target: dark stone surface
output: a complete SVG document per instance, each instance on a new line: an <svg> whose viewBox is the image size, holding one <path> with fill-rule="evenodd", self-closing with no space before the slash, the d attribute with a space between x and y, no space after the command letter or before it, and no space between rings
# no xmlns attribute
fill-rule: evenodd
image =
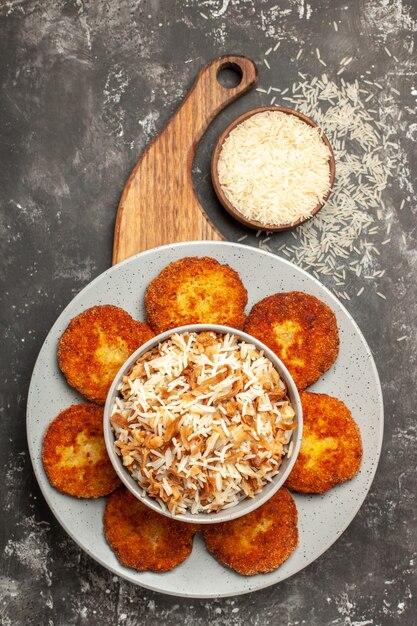
<svg viewBox="0 0 417 626"><path fill-rule="evenodd" d="M0 4L1 156L1 211L2 349L1 406L4 435L1 440L2 494L0 621L5 625L122 624L264 624L360 626L416 623L416 446L415 376L416 372L416 180L417 130L415 111L417 93L415 42L417 3L404 0L326 0L308 3L304 0L96 1L3 0ZM344 75L348 81L367 76L381 84L380 94L372 104L378 118L386 123L389 89L395 88L395 111L402 111L402 120L390 118L389 125L397 143L399 165L386 184L384 199L393 223L390 243L380 247L379 267L386 270L377 285L387 300L377 297L371 278L346 279L347 306L362 329L375 356L383 386L386 414L386 431L381 461L373 487L358 515L338 542L306 570L277 586L237 599L189 601L152 593L119 580L83 553L59 526L40 493L28 457L25 433L25 404L31 373L44 338L62 309L83 286L109 266L116 207L124 182L142 149L168 119L204 63L223 52L245 53L259 63L262 88L272 84L284 89L296 80L298 70L313 76L325 70L317 63L316 47L334 79L342 57L354 57ZM248 233L227 219L214 199L209 180L209 159L215 139L230 120L250 107L269 103L270 96L253 91L223 111L204 137L195 162L195 184L205 208L228 239L235 240ZM263 61L265 51L280 40L281 44L269 71ZM269 243L274 251L291 240L289 234L276 236ZM259 240L251 233L245 242L256 246ZM355 297L360 285L367 287L362 297ZM295 58L300 47L305 51L299 62ZM323 282L331 287L331 278L323 276Z"/></svg>

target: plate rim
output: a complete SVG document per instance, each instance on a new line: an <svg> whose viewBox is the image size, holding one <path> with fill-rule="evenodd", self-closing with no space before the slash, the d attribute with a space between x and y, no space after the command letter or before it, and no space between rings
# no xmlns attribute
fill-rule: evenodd
<svg viewBox="0 0 417 626"><path fill-rule="evenodd" d="M384 434L384 402L380 378L372 352L360 328L350 313L336 295L313 275L290 261L274 253L245 244L237 242L202 240L193 240L161 245L135 254L108 268L102 272L80 290L61 311L43 341L33 368L28 389L26 409L26 436L32 468L43 497L59 524L80 548L107 570L135 585L161 594L192 599L202 599L234 597L262 590L281 583L306 569L320 558L337 542L352 522L362 507L372 486L380 460ZM364 346L375 378L376 388L379 403L380 425L377 442L375 441L377 454L370 476L369 483L363 495L359 508L345 518L343 522L343 526L334 540L309 563L280 581L268 581L264 579L259 583L250 588L232 592L201 594L167 591L148 583L139 582L135 580L128 570L126 574L122 573L95 554L88 548L83 545L61 519L58 511L52 506L46 489L39 478L35 460L38 451L34 450L29 434L30 409L34 383L34 374L46 343L54 332L61 318L73 304L78 302L82 297L85 291L90 289L97 282L114 270L158 251L169 250L196 245L209 245L216 247L229 247L241 250L248 248L260 255L282 262L290 268L294 268L326 292L330 299L336 302L353 326Z"/></svg>

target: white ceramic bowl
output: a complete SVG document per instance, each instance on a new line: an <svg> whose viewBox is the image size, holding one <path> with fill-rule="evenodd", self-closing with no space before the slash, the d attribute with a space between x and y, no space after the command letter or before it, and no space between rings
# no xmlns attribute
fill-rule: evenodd
<svg viewBox="0 0 417 626"><path fill-rule="evenodd" d="M284 484L294 465L301 445L302 429L302 409L299 394L294 382L288 370L280 360L270 349L257 339L243 332L227 326L204 324L192 324L172 329L158 335L138 348L126 361L117 374L109 390L104 409L104 436L108 454L116 472L126 487L142 502L158 513L186 522L201 524L208 524L229 521L244 515L256 509L264 503ZM128 373L138 358L147 351L170 337L173 333L197 332L212 331L217 333L232 334L262 350L267 358L271 360L287 387L288 396L295 411L296 428L292 432L293 449L290 459L284 457L279 471L272 481L266 484L259 493L252 498L246 498L233 507L214 513L206 513L173 515L167 510L163 510L158 501L151 497L143 494L142 489L123 465L121 459L114 451L114 435L111 427L110 418L115 399L118 394L117 390L123 376Z"/></svg>

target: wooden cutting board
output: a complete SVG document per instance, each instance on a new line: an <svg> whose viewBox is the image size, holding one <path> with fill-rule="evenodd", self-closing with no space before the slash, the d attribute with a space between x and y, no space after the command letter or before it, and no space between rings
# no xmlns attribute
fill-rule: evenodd
<svg viewBox="0 0 417 626"><path fill-rule="evenodd" d="M226 106L248 90L256 83L258 75L255 63L242 55L226 55L213 60L200 71L193 86L179 108L162 131L156 137L145 150L133 170L125 186L118 207L115 228L113 254L113 265L141 251L168 243L195 240L219 240L223 238L209 220L198 200L192 184L192 165L198 143L214 117ZM242 77L237 87L224 87L218 80L219 71L233 67Z"/></svg>

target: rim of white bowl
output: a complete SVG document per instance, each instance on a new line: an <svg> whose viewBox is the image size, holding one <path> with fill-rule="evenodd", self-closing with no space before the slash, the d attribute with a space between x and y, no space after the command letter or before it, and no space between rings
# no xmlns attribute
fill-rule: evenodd
<svg viewBox="0 0 417 626"><path fill-rule="evenodd" d="M303 418L301 400L298 390L288 370L275 353L259 340L245 332L225 325L207 324L190 324L171 329L157 335L139 347L123 364L116 375L109 390L104 408L103 423L104 436L107 452L114 468L121 481L137 499L156 512L179 521L198 524L209 524L230 521L254 511L268 500L283 486L291 471L297 458L301 444L303 425ZM245 498L234 506L227 509L223 509L216 513L189 513L173 515L168 509L163 510L158 501L150 496L143 494L143 490L123 465L121 460L114 450L114 436L110 421L111 412L118 392L117 388L123 375L127 374L137 359L143 354L176 333L180 334L188 332L203 332L211 331L223 334L232 334L262 350L264 354L274 365L287 386L287 393L296 414L297 426L292 432L293 448L290 459L284 457L280 470L284 466L284 471L281 471L252 498Z"/></svg>

